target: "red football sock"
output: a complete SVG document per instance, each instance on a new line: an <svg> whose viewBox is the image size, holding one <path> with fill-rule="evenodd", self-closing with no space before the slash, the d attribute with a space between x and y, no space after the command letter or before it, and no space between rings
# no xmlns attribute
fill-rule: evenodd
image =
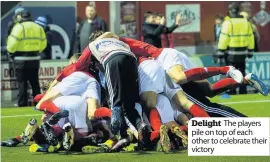
<svg viewBox="0 0 270 162"><path fill-rule="evenodd" d="M39 109L43 111L46 111L53 114L59 112L60 110L61 109L57 107L53 102L48 100L49 101L46 101L42 102Z"/></svg>
<svg viewBox="0 0 270 162"><path fill-rule="evenodd" d="M187 132L188 131L188 127L184 125L182 125L178 127L183 131Z"/></svg>
<svg viewBox="0 0 270 162"><path fill-rule="evenodd" d="M150 118L150 123L154 131L155 130L159 130L162 124L160 116L158 111L155 107L155 109L152 109L150 112L150 116L149 120Z"/></svg>
<svg viewBox="0 0 270 162"><path fill-rule="evenodd" d="M33 100L35 101L33 102L38 102L47 94L45 93L41 93L43 94L39 94L35 96Z"/></svg>
<svg viewBox="0 0 270 162"><path fill-rule="evenodd" d="M111 117L112 114L112 110L105 107L100 107L102 108L98 108L94 113L94 117L96 118Z"/></svg>
<svg viewBox="0 0 270 162"><path fill-rule="evenodd" d="M18 136L15 138L19 141L21 141L21 136Z"/></svg>
<svg viewBox="0 0 270 162"><path fill-rule="evenodd" d="M213 84L212 87L213 92L215 92L215 94L218 94L223 92L227 90L235 87L239 85L234 79L230 78L227 78L223 79Z"/></svg>
<svg viewBox="0 0 270 162"><path fill-rule="evenodd" d="M210 117L204 109L199 106L195 104L193 104L190 109L190 113L195 117Z"/></svg>
<svg viewBox="0 0 270 162"><path fill-rule="evenodd" d="M207 67L195 68L187 70L184 72L186 76L188 82L190 81L206 79L213 76L220 74L226 74L229 69L228 65L223 67Z"/></svg>
<svg viewBox="0 0 270 162"><path fill-rule="evenodd" d="M152 131L150 137L151 142L152 141L158 138L159 138L160 130L154 130L156 131Z"/></svg>

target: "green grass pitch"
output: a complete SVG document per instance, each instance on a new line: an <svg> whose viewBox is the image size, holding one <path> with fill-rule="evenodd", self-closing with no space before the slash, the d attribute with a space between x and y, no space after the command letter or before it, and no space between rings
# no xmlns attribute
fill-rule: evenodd
<svg viewBox="0 0 270 162"><path fill-rule="evenodd" d="M232 162L270 162L270 157L190 157L187 155L187 151L178 152L178 153L165 154L161 152L126 153L88 154L73 153L69 154L63 153L54 154L34 153L30 153L28 150L29 146L18 145L18 147L12 148L1 147L1 158L2 162L65 162L69 161L84 162L104 162L108 161L117 162L127 162L131 161L144 162L175 162L179 161L184 162ZM21 133L25 127L31 117L36 117L34 118L40 119L41 113L30 108L2 108L1 117L1 140L6 140L17 135ZM233 96L229 99L222 99L218 97L212 99L213 101L226 104L247 115L253 117L270 117L270 97L264 97L259 94L254 94L252 95L245 95Z"/></svg>

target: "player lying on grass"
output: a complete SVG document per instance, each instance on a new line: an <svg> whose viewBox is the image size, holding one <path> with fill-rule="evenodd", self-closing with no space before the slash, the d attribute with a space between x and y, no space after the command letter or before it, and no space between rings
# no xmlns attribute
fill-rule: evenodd
<svg viewBox="0 0 270 162"><path fill-rule="evenodd" d="M5 142L6 146L15 146L21 142L25 145L30 139L34 139L35 144L30 146L29 150L32 152L42 151L43 152L54 152L58 150L62 144L64 150L73 150L80 151L83 146L91 144L92 145L97 145L97 139L99 142L104 142L109 136L111 132L104 124L99 122L93 123L87 122L86 116L87 106L86 102L84 98L80 96L62 96L52 101L62 110L65 110L69 112L69 117L61 118L60 116L52 118L48 115L45 117L43 117L44 122L42 123L40 128L39 128L35 119L30 121L23 134L20 138L16 144L14 140L12 144L12 140ZM57 116L59 112L53 115ZM53 127L49 126L53 124ZM61 145L57 143L61 142ZM102 132L103 133L97 133Z"/></svg>
<svg viewBox="0 0 270 162"><path fill-rule="evenodd" d="M66 67L63 71L59 73L55 82L54 80L55 85L52 89L50 86L50 91L46 93L46 94L40 101L36 107L40 110L45 110L49 112L54 113L61 111L52 101L54 99L62 95L67 96L71 94L79 95L85 97L88 105L88 118L93 119L95 110L99 107L100 103L100 88L96 80L89 74L88 69L90 63L84 55L90 51L86 48L83 53L83 54L78 61L70 63L74 63ZM105 143L109 146L107 147L112 147L112 140L110 140ZM76 69L78 65L86 67L79 70ZM114 136L112 138L115 142L117 138ZM84 61L79 60L81 59Z"/></svg>
<svg viewBox="0 0 270 162"><path fill-rule="evenodd" d="M89 133L94 133L97 134L97 128L100 129L104 130L107 135L107 138L102 138L101 142L104 142L112 133L104 123L100 123L100 121L96 121L95 123L89 121L89 119L87 123L87 116L86 118L87 110L87 106L86 102L84 98L80 96L63 96L58 98L53 101L61 110L68 110L69 112L69 117L67 118L62 118L58 123L59 126L65 131L65 135L63 141L63 146L65 150L74 150L81 151L81 148L86 145L92 144L93 146L93 142L96 145L93 141L91 141L94 136L91 134L89 138ZM100 151L100 149L105 150L102 148L96 147L96 151ZM95 125L97 126L92 126Z"/></svg>

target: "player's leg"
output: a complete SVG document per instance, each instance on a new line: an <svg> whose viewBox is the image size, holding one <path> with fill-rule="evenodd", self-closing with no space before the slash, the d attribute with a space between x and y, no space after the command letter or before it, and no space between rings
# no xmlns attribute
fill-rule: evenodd
<svg viewBox="0 0 270 162"><path fill-rule="evenodd" d="M139 93L138 73L138 69L137 60L134 58L130 56L124 56L122 60L121 74L123 93L123 112L124 116L128 118L131 123L135 126L138 131L138 135L140 143L143 146L148 146L150 137L150 130L149 126L145 124L135 108L135 103L139 101L140 100Z"/></svg>
<svg viewBox="0 0 270 162"><path fill-rule="evenodd" d="M38 109L43 111L45 110L51 113L55 113L60 111L59 107L58 107L51 101L58 97L63 96L67 96L71 94L77 94L75 95L82 94L85 90L87 85L86 84L89 78L89 76L81 72L76 72L74 73L73 73L69 76L65 78L48 92L46 94L39 102L36 107Z"/></svg>
<svg viewBox="0 0 270 162"><path fill-rule="evenodd" d="M110 105L112 110L111 121L111 128L114 135L117 134L120 129L121 125L120 117L122 114L121 106L122 106L121 100L121 96L120 96L122 92L121 86L121 82L119 65L113 61L114 62L109 62L106 64L105 71L105 81L107 85L108 96ZM113 146L109 146L110 149Z"/></svg>
<svg viewBox="0 0 270 162"><path fill-rule="evenodd" d="M187 146L187 137L185 133L181 130L178 124L174 119L174 111L168 98L162 94L159 94L157 100L157 108L161 116L162 123L168 127L174 135L175 134L181 138L184 145ZM167 135L165 130L162 129L165 129L161 127L160 130L160 138L161 144L163 147L163 149L166 153L169 149L170 151L170 141L165 138Z"/></svg>
<svg viewBox="0 0 270 162"><path fill-rule="evenodd" d="M203 67L195 68L187 57L187 56L180 52L174 49L173 49L168 48L164 49L160 55L157 59L157 60L161 62L163 67L168 75L177 83L179 84L183 84L190 81L199 80L205 79L219 74L231 76L234 79L239 83L241 83L243 79L243 76L240 71L236 70L235 68L230 66L218 67Z"/></svg>
<svg viewBox="0 0 270 162"><path fill-rule="evenodd" d="M154 131L159 131L160 127L162 124L159 113L158 112L156 108L157 102L157 97L158 93L160 93L164 91L165 78L165 74L163 69L159 63L157 61L153 60L145 60L139 65L138 70L139 77L140 95L141 100L143 104L147 109L146 111L149 112L149 117L151 125Z"/></svg>
<svg viewBox="0 0 270 162"><path fill-rule="evenodd" d="M174 118L176 122L180 125L179 128L183 131L187 132L188 130L188 123L190 119L190 118L187 114L182 112L177 109L177 105L173 102L171 102L172 106L174 110Z"/></svg>
<svg viewBox="0 0 270 162"><path fill-rule="evenodd" d="M174 95L172 99L176 102L178 106L183 108L185 110L189 112L195 117L209 117L209 116L205 110L199 105L198 105L187 99L186 95L185 94L181 89L180 91L179 91Z"/></svg>
<svg viewBox="0 0 270 162"><path fill-rule="evenodd" d="M109 102L112 110L111 121L111 129L113 134L115 135L120 131L122 122L125 122L121 120L123 115L124 108L123 104L124 100L123 92L124 88L123 79L122 74L123 76L122 68L128 68L126 67L122 67L122 61L124 56L120 55L119 55L110 59L105 65L105 82L106 80ZM117 140L116 136L114 136L108 140L104 143L108 149L110 149L116 144ZM135 122L133 119L131 124L135 124L133 122Z"/></svg>
<svg viewBox="0 0 270 162"><path fill-rule="evenodd" d="M266 96L268 95L268 89L264 83L260 80L258 78L255 74L249 73L244 78L242 84L237 83L236 81L231 78L228 78L222 79L213 84L210 83L206 80L193 81L203 90L203 91L205 95L206 95L209 97L213 97L217 95L230 89L238 87L242 85L248 86L246 85L248 85L255 88L257 90L263 95Z"/></svg>
<svg viewBox="0 0 270 162"><path fill-rule="evenodd" d="M85 92L84 92L82 96L85 98L86 98L87 106L87 115L89 119L94 119L94 114L97 109L98 108L100 107L101 95L101 91L99 83L93 78L89 78L88 82L87 83L87 88Z"/></svg>
<svg viewBox="0 0 270 162"><path fill-rule="evenodd" d="M209 116L214 117L245 117L247 116L243 114L230 107L223 105L215 103L210 103L212 102L206 103L201 103L201 102L197 100L193 97L187 94L186 93L187 98L191 101L202 107L209 115Z"/></svg>
<svg viewBox="0 0 270 162"><path fill-rule="evenodd" d="M174 83L170 77L166 77L166 79L165 90L164 92L171 102L174 102L179 110L180 111L187 111L191 113L194 117L209 117L209 116L205 110L200 106L196 104L195 104L186 98L186 96L182 89L178 84Z"/></svg>
<svg viewBox="0 0 270 162"><path fill-rule="evenodd" d="M37 124L37 120L33 118L34 119L31 119L22 133L22 134L14 138L12 138L6 141L1 142L1 146L15 147L16 146L21 143L25 144L24 145L28 143L32 138L34 134L35 134L38 129L39 128Z"/></svg>
<svg viewBox="0 0 270 162"><path fill-rule="evenodd" d="M53 101L57 106L63 110L65 110L69 111L69 115L68 118L61 119L58 123L65 131L65 137L64 135L63 145L66 150L69 150L72 146L74 144L74 140L77 140L81 138L88 133L89 130L86 117L87 111L87 104L84 97L78 96L63 96L58 98Z"/></svg>

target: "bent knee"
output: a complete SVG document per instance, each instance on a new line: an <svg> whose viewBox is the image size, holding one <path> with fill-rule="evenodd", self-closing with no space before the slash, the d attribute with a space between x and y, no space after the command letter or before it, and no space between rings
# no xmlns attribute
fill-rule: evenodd
<svg viewBox="0 0 270 162"><path fill-rule="evenodd" d="M145 92L141 94L141 98L144 104L148 109L152 109L156 107L157 103L157 94L154 92Z"/></svg>
<svg viewBox="0 0 270 162"><path fill-rule="evenodd" d="M151 110L152 109L156 108L156 104L157 105L156 101L152 100L147 100L145 103L145 105L147 108Z"/></svg>
<svg viewBox="0 0 270 162"><path fill-rule="evenodd" d="M184 70L182 66L178 65L171 67L168 71L168 75L169 75L172 80L173 78L173 81L179 84L182 84L187 82L185 72L184 74Z"/></svg>

